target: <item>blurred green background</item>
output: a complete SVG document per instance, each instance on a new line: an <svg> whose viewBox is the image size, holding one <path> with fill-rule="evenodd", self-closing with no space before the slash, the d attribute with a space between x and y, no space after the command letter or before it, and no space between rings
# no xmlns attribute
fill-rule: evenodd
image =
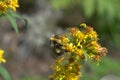
<svg viewBox="0 0 120 80"><path fill-rule="evenodd" d="M102 44L100 45L107 47L108 51L107 56L102 59L99 66L95 64L85 64L85 65L82 71L83 73L81 80L103 80L103 78L106 78L105 80L110 80L105 77L107 76L110 77L111 75L116 77L120 77L120 67L119 69L120 63L120 12L120 0L19 0L20 8L18 8L18 14L22 16L28 20L29 25L27 28L18 18L17 22L18 26L20 32L18 36L16 34L10 25L6 18L0 19L0 23L1 28L0 29L0 38L1 36L0 43L0 47L6 51L5 54L6 52L7 63L3 64L11 75L12 80L48 80L48 76L52 73L50 66L54 61L53 57L51 55L52 51L51 53L49 42L49 37L53 34L57 33L58 34L66 32L67 28L70 27L74 26L78 26L78 28L81 23L85 23L88 25L92 26L98 32L100 40L98 41ZM112 80L116 80L118 79L114 79Z"/></svg>

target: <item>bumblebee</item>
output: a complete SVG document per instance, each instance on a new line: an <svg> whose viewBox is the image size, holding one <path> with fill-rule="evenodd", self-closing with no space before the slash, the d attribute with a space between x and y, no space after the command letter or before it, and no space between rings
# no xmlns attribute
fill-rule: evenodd
<svg viewBox="0 0 120 80"><path fill-rule="evenodd" d="M55 57L59 57L59 56L63 55L64 51L62 48L63 44L62 46L61 40L61 36L59 35L53 35L50 39L50 43L52 50L53 54Z"/></svg>

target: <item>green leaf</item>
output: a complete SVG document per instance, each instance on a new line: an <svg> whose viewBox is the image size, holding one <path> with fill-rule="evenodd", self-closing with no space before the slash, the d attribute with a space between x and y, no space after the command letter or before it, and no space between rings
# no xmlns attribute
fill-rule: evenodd
<svg viewBox="0 0 120 80"><path fill-rule="evenodd" d="M0 66L0 73L5 80L11 80L10 76L7 70L1 65Z"/></svg>
<svg viewBox="0 0 120 80"><path fill-rule="evenodd" d="M28 26L28 22L27 19L24 18L20 16L16 13L12 12L8 12L13 16L15 17L13 18L17 18L24 21L25 25Z"/></svg>
<svg viewBox="0 0 120 80"><path fill-rule="evenodd" d="M85 61L87 62L89 58L89 55L88 55L86 50L84 49L82 49L85 56Z"/></svg>
<svg viewBox="0 0 120 80"><path fill-rule="evenodd" d="M7 17L12 25L12 26L17 34L19 33L16 21L15 17L10 13L6 14Z"/></svg>
<svg viewBox="0 0 120 80"><path fill-rule="evenodd" d="M0 17L2 17L6 15L2 13L1 14L0 12Z"/></svg>

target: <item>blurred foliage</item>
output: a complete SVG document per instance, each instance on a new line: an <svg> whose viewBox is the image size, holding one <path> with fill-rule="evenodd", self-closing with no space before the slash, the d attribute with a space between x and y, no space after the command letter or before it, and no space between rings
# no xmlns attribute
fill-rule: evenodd
<svg viewBox="0 0 120 80"><path fill-rule="evenodd" d="M4 79L5 80L11 80L11 78L7 70L6 71L6 67L5 69L1 64L0 67L0 75L3 77L2 80Z"/></svg>
<svg viewBox="0 0 120 80"><path fill-rule="evenodd" d="M9 13L5 15L8 19L12 25L12 26L17 34L19 33L18 27L17 24L16 19L20 19L24 24L25 22L26 27L28 24L27 20L16 13L12 12L7 12Z"/></svg>
<svg viewBox="0 0 120 80"><path fill-rule="evenodd" d="M11 11L10 11L6 14L0 14L0 17L5 17L3 16L7 17L11 24L13 28L17 34L19 33L18 26L16 20L19 19L24 23L25 23L26 27L28 24L27 20L16 13Z"/></svg>
<svg viewBox="0 0 120 80"><path fill-rule="evenodd" d="M33 76L27 76L29 77L24 77L19 80L47 80L47 79L41 76L37 77Z"/></svg>
<svg viewBox="0 0 120 80"><path fill-rule="evenodd" d="M77 1L71 0L51 0L53 7L57 9L71 9L71 7L75 7L74 9L78 10L76 8L76 6L80 8L79 9L83 10L82 11L83 18L84 17L86 18L88 23L93 24L96 26L97 26L97 28L98 32L102 35L105 35L101 37L103 37L109 40L109 39L113 41L117 47L120 47L120 42L119 44L120 37L119 39L120 33L120 22L119 24L120 20L120 9L119 4L120 6L120 0L75 0Z"/></svg>
<svg viewBox="0 0 120 80"><path fill-rule="evenodd" d="M96 66L96 64L87 66L90 67L89 73L88 71L83 71L83 75L82 73L83 77L82 75L81 80L90 80L88 79L95 80L100 80L100 78L105 76L106 75L112 74L120 77L120 71L119 73L120 70L119 65L120 67L120 63L117 61L107 57L105 57L105 59L104 57L100 63L100 66Z"/></svg>
<svg viewBox="0 0 120 80"><path fill-rule="evenodd" d="M12 26L17 34L18 34L18 28L15 17L12 13L8 12L10 13L6 14L6 15L8 19L12 25Z"/></svg>

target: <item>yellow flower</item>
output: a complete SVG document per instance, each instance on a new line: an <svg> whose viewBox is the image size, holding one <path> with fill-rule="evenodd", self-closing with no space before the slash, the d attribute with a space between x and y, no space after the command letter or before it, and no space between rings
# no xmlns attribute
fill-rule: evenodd
<svg viewBox="0 0 120 80"><path fill-rule="evenodd" d="M70 34L74 37L76 36L76 33L80 30L76 27L73 27L69 29Z"/></svg>
<svg viewBox="0 0 120 80"><path fill-rule="evenodd" d="M68 37L67 39L67 35L62 35L61 38L61 42L64 43L68 43L70 41Z"/></svg>
<svg viewBox="0 0 120 80"><path fill-rule="evenodd" d="M90 53L89 56L89 58L94 58L96 56L94 54Z"/></svg>
<svg viewBox="0 0 120 80"><path fill-rule="evenodd" d="M69 52L73 52L74 50L74 45L71 43L67 44L65 44L63 48L64 49Z"/></svg>
<svg viewBox="0 0 120 80"><path fill-rule="evenodd" d="M64 57L61 57L56 60L56 64L60 64L64 59Z"/></svg>
<svg viewBox="0 0 120 80"><path fill-rule="evenodd" d="M79 75L77 75L73 73L69 73L67 74L66 75L66 80L79 80Z"/></svg>
<svg viewBox="0 0 120 80"><path fill-rule="evenodd" d="M99 42L93 41L91 43L94 48L94 49L98 51L98 50L100 47L101 46L97 43Z"/></svg>
<svg viewBox="0 0 120 80"><path fill-rule="evenodd" d="M83 59L85 59L85 55L83 54L83 50L79 49L76 49L75 54L79 56L76 58L81 59L85 60Z"/></svg>
<svg viewBox="0 0 120 80"><path fill-rule="evenodd" d="M7 5L1 1L0 2L0 13L5 13L7 10Z"/></svg>
<svg viewBox="0 0 120 80"><path fill-rule="evenodd" d="M7 61L3 58L4 50L0 50L0 64L1 62L5 63Z"/></svg>
<svg viewBox="0 0 120 80"><path fill-rule="evenodd" d="M97 35L96 31L93 30L93 28L88 26L87 28L86 26L86 34L91 38L97 38L98 35Z"/></svg>
<svg viewBox="0 0 120 80"><path fill-rule="evenodd" d="M9 0L5 1L9 3L8 4L9 8L15 11L16 11L16 8L19 7L18 2L18 0Z"/></svg>
<svg viewBox="0 0 120 80"><path fill-rule="evenodd" d="M0 3L0 13L7 13L9 9L10 10L16 11L16 8L19 7L18 0L1 0Z"/></svg>
<svg viewBox="0 0 120 80"><path fill-rule="evenodd" d="M83 27L85 28L88 26L84 23L83 23L79 25Z"/></svg>
<svg viewBox="0 0 120 80"><path fill-rule="evenodd" d="M78 49L74 52L80 56L84 55L83 54L82 50L80 49Z"/></svg>
<svg viewBox="0 0 120 80"><path fill-rule="evenodd" d="M76 34L76 38L80 40L83 40L84 38L84 34L80 31L79 30Z"/></svg>

